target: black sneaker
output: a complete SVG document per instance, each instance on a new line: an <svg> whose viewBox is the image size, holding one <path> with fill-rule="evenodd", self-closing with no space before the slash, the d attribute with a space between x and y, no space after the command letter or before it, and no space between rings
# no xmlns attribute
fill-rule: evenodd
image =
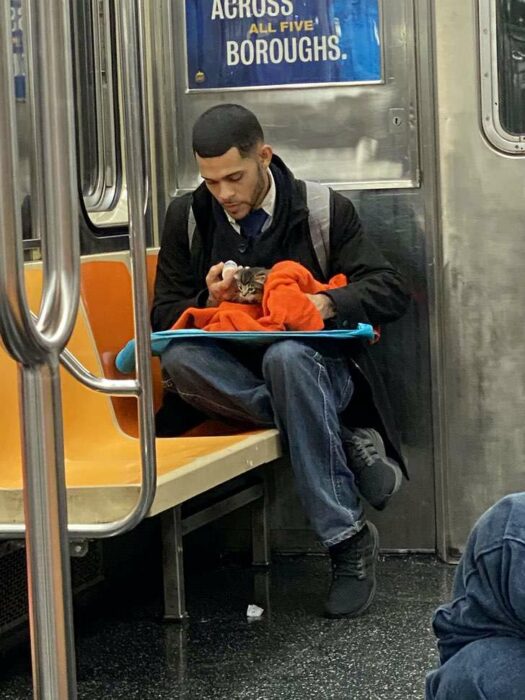
<svg viewBox="0 0 525 700"><path fill-rule="evenodd" d="M329 552L332 562L332 581L325 607L325 616L331 618L356 617L364 613L371 604L374 597L376 588L375 567L377 559L379 546L379 539L376 527L372 523L368 523L361 531L352 537L330 548Z"/></svg>
<svg viewBox="0 0 525 700"><path fill-rule="evenodd" d="M356 485L362 497L378 510L383 510L387 504L391 496L399 490L402 482L402 472L398 464L393 460L387 457L383 441L380 435L374 428L356 428L352 429L342 428L342 440L349 467L354 474Z"/></svg>

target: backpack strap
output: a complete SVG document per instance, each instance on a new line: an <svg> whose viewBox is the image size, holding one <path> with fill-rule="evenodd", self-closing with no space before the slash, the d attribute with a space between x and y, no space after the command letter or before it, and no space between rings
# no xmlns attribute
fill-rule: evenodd
<svg viewBox="0 0 525 700"><path fill-rule="evenodd" d="M308 219L310 235L315 253L320 267L325 278L328 276L328 264L330 252L330 188L317 182L308 181L304 181L306 192L306 201L309 212Z"/></svg>
<svg viewBox="0 0 525 700"><path fill-rule="evenodd" d="M323 275L327 278L330 247L330 188L317 182L304 181L306 196L306 203L309 211L308 220L310 234L314 251ZM197 225L191 202L190 203L187 220L187 234L190 254Z"/></svg>
<svg viewBox="0 0 525 700"><path fill-rule="evenodd" d="M188 247L191 255L192 246L195 233L197 226L195 216L194 214L191 199L188 211L187 226Z"/></svg>

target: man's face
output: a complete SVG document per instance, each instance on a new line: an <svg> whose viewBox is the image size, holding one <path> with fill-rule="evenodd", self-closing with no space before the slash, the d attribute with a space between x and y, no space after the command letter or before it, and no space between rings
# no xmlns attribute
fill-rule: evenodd
<svg viewBox="0 0 525 700"><path fill-rule="evenodd" d="M237 148L233 147L221 156L206 158L195 155L201 175L210 192L234 220L241 220L260 205L268 190L269 184L268 168L272 157L272 151L269 145L261 145L255 147L252 153L243 157Z"/></svg>

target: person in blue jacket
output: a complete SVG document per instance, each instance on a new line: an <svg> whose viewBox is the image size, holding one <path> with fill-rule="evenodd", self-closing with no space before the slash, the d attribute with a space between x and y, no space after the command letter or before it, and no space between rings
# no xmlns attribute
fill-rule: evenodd
<svg viewBox="0 0 525 700"><path fill-rule="evenodd" d="M525 696L525 492L506 496L486 512L474 526L456 573L451 602L438 608L433 619L434 630L438 638L441 666L426 678L426 700L523 700Z"/></svg>

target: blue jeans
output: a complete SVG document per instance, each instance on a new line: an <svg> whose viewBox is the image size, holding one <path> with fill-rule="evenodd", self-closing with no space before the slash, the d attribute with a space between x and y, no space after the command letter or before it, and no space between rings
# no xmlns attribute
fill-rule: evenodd
<svg viewBox="0 0 525 700"><path fill-rule="evenodd" d="M178 341L171 344L161 356L166 389L177 391L184 400L213 417L229 418L263 427L278 427L288 447L300 498L317 535L325 546L331 546L354 535L366 524L352 473L348 468L341 440L339 416L349 403L354 388L348 361L338 348L292 340L280 341L263 350L242 344L205 339L196 341Z"/></svg>
<svg viewBox="0 0 525 700"><path fill-rule="evenodd" d="M456 573L452 602L439 608L434 615L433 624L437 637L442 666L427 677L426 690L428 700L509 700L525 698L525 492L505 497L485 513L472 530Z"/></svg>

